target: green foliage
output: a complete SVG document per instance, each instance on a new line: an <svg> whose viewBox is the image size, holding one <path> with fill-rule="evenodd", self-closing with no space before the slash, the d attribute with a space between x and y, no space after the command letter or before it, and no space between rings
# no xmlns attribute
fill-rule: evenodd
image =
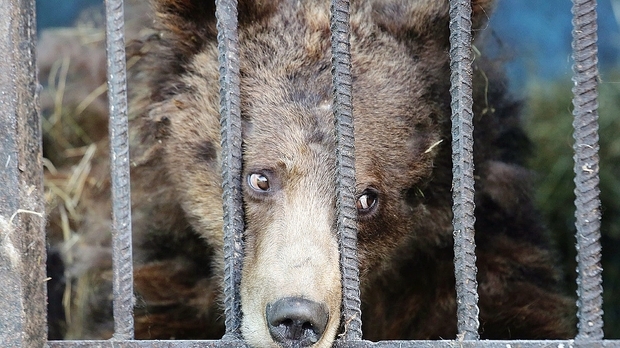
<svg viewBox="0 0 620 348"><path fill-rule="evenodd" d="M573 161L572 114L571 92L572 82L566 80L552 83L531 83L527 90L527 111L526 126L534 144L535 151L530 166L538 175L537 202L557 243L562 264L566 266L565 273L569 291L575 291L575 249ZM600 182L602 214L601 228L603 249L604 315L605 324L604 329L606 338L620 338L620 253L616 252L620 247L620 71L604 75L599 87L600 163Z"/></svg>

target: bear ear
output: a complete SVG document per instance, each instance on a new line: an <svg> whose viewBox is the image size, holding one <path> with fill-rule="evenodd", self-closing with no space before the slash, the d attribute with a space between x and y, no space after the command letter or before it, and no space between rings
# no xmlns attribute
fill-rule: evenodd
<svg viewBox="0 0 620 348"><path fill-rule="evenodd" d="M398 38L442 38L449 33L449 5L448 0L373 0L371 11L373 19L378 26ZM495 0L471 0L472 12L472 30L476 33L480 28L484 26L488 19L492 10Z"/></svg>
<svg viewBox="0 0 620 348"><path fill-rule="evenodd" d="M206 41L215 39L217 34L215 13L216 7L214 0L152 0L155 16L156 26L173 35L177 47L188 53L196 53ZM273 0L238 0L238 19L240 27L264 19L276 10L279 1Z"/></svg>

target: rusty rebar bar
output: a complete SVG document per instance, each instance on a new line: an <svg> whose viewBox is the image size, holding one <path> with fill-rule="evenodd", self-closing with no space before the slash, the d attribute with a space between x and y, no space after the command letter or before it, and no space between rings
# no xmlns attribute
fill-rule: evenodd
<svg viewBox="0 0 620 348"><path fill-rule="evenodd" d="M128 134L126 64L124 30L124 19L123 0L106 0L106 38L109 115L110 159L112 190L112 238L113 260L113 306L115 334L113 339L120 340L128 340L134 338L134 329L133 308L134 304L131 220L130 179L130 168Z"/></svg>
<svg viewBox="0 0 620 348"><path fill-rule="evenodd" d="M474 230L475 217L474 212L475 207L474 198L473 124L472 71L472 43L471 0L450 0L450 47L452 125L453 197L454 257L457 299L457 322L459 339L466 340L479 340L478 299L476 275L477 271L476 264Z"/></svg>
<svg viewBox="0 0 620 348"><path fill-rule="evenodd" d="M361 326L361 306L359 284L359 275L357 251L357 216L355 190L355 164L352 89L349 16L350 6L348 0L331 0L331 33L333 88L334 93L333 105L336 133L336 197L337 213L336 226L339 238L343 296L342 303L342 317L344 328L344 339L349 341L354 340L361 340L362 335Z"/></svg>
<svg viewBox="0 0 620 348"><path fill-rule="evenodd" d="M217 0L216 9L220 71L220 100L223 192L224 230L224 249L225 265L224 278L226 339L240 339L241 316L240 287L243 256L243 242L244 220L242 188L242 140L240 106L238 34L237 0Z"/></svg>
<svg viewBox="0 0 620 348"><path fill-rule="evenodd" d="M598 109L597 27L596 0L573 0L573 40L572 44L574 64L573 111L574 142L575 201L576 211L577 265L578 303L578 339L590 340L603 338L602 279L600 232L600 221L601 217L599 193L599 180Z"/></svg>

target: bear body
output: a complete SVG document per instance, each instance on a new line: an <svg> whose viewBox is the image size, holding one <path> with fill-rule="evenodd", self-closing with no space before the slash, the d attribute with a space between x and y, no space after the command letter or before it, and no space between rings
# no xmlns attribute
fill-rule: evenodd
<svg viewBox="0 0 620 348"><path fill-rule="evenodd" d="M450 339L456 337L456 303L452 243L448 3L444 1L371 0L351 2L351 44L356 161L356 188L359 233L358 237L364 338L370 339ZM239 1L239 28L245 222L245 254L241 284L242 334L252 346L330 346L340 329L341 286L338 245L335 230L335 150L328 1ZM224 331L220 304L223 242L221 196L219 108L219 68L213 3L195 0L154 0L156 34L136 44L139 61L130 72L132 184L137 338L219 338ZM476 234L481 336L490 339L570 338L574 331L574 302L561 294L553 253L530 197L530 173L522 167L528 144L519 126L519 104L509 99L493 64L477 57L475 79ZM93 295L84 307L86 318L110 309L106 298ZM491 0L473 0L473 24L480 28L491 5ZM87 336L105 336L110 324L84 320ZM96 289L110 286L103 275L89 285ZM310 324L311 328L288 327L284 320ZM297 304L312 314L304 316L292 308ZM84 222L84 236L93 227ZM106 194L92 195L107 200Z"/></svg>

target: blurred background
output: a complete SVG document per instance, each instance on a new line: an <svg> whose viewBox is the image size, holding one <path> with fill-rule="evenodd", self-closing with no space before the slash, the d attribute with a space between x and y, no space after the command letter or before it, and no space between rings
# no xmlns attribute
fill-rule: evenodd
<svg viewBox="0 0 620 348"><path fill-rule="evenodd" d="M489 21L490 30L484 37L489 50L483 52L505 61L511 92L525 102L524 120L535 147L531 167L537 174L537 201L557 244L566 277L566 285L570 292L575 292L575 255L573 189L571 75L571 2L567 0L498 0L498 6ZM602 226L605 338L620 338L620 0L599 0L598 5L599 31L600 104L599 113L600 135ZM73 26L82 10L88 7L101 6L103 0L37 0L37 19L39 32L50 28Z"/></svg>
<svg viewBox="0 0 620 348"><path fill-rule="evenodd" d="M516 96L525 99L524 121L534 145L531 167L537 174L537 202L557 243L566 276L566 284L573 294L576 288L574 222L572 110L571 29L571 0L498 0L498 6L490 21L494 50L493 54L506 61L511 89ZM605 338L620 338L620 0L599 0L597 5L600 82L599 86L600 166L602 213L602 234Z"/></svg>

